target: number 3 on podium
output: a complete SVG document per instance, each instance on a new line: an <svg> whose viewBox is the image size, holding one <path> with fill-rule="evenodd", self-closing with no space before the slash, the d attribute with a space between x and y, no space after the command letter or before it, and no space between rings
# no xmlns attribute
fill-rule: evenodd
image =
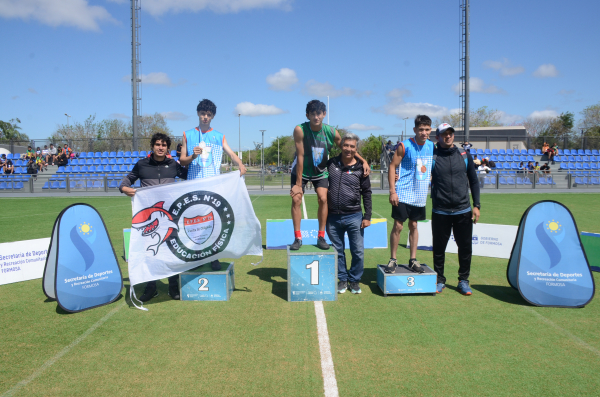
<svg viewBox="0 0 600 397"><path fill-rule="evenodd" d="M410 287L414 286L415 285L414 278L415 277L408 277L407 280L407 286Z"/></svg>
<svg viewBox="0 0 600 397"><path fill-rule="evenodd" d="M306 269L310 269L310 281L311 285L318 285L319 283L319 262L315 260L311 263L306 265Z"/></svg>

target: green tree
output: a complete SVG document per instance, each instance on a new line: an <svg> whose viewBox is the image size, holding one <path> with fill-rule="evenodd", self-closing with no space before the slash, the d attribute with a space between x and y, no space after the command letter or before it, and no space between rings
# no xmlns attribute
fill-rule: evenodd
<svg viewBox="0 0 600 397"><path fill-rule="evenodd" d="M360 141L358 150L360 155L370 164L374 162L379 162L382 151L382 136L375 136L371 134L368 138Z"/></svg>
<svg viewBox="0 0 600 397"><path fill-rule="evenodd" d="M0 120L0 140L26 141L30 140L27 134L20 132L21 128L19 125L22 122L17 118L13 118L7 122Z"/></svg>
<svg viewBox="0 0 600 397"><path fill-rule="evenodd" d="M500 120L502 113L496 109L490 109L486 106L483 106L475 110L470 110L469 115L469 127L497 127L503 125ZM436 126L442 123L448 123L455 127L461 126L463 121L461 112L457 111L435 120L433 125Z"/></svg>
<svg viewBox="0 0 600 397"><path fill-rule="evenodd" d="M584 130L584 136L596 136L600 135L600 102L598 104L586 107L580 114L584 117L579 121L578 127Z"/></svg>

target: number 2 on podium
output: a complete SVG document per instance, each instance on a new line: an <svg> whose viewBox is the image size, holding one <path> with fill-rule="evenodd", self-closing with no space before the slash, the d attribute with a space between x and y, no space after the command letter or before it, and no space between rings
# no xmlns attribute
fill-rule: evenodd
<svg viewBox="0 0 600 397"><path fill-rule="evenodd" d="M209 282L207 278L200 278L198 281L200 285L198 291L209 291L209 287L207 286Z"/></svg>
<svg viewBox="0 0 600 397"><path fill-rule="evenodd" d="M314 261L311 263L306 265L306 269L310 269L310 281L311 285L318 285L319 283L319 263L318 261Z"/></svg>

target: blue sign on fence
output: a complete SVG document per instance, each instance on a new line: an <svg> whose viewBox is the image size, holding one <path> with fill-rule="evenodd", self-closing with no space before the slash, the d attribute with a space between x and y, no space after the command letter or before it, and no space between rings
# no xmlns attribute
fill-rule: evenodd
<svg viewBox="0 0 600 397"><path fill-rule="evenodd" d="M266 249L286 249L287 245L292 243L294 239L294 231L292 219L268 219L266 223L267 238ZM388 235L387 232L387 219L383 218L371 219L371 225L364 230L364 249L381 248L387 248ZM301 232L304 245L314 245L317 243L318 231L318 219L305 219L301 221ZM347 235L345 237L345 246L349 248L349 243ZM328 243L331 244L328 236L326 232L325 238Z"/></svg>
<svg viewBox="0 0 600 397"><path fill-rule="evenodd" d="M100 215L92 206L85 204L74 204L64 209L57 218L54 225L43 277L43 290L46 296L52 299L56 299L60 307L69 312L77 312L111 303L118 298L123 287L121 271L105 225Z"/></svg>
<svg viewBox="0 0 600 397"><path fill-rule="evenodd" d="M522 217L507 269L507 277L511 286L519 291L523 298L532 304L539 306L568 307L583 307L592 300L595 290L594 281L575 221L569 210L559 202L551 201L541 201L529 207Z"/></svg>

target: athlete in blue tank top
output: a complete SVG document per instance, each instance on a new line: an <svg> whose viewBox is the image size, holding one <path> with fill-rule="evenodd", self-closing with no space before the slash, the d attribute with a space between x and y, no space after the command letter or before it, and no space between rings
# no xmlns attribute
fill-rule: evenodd
<svg viewBox="0 0 600 397"><path fill-rule="evenodd" d="M390 234L390 241L391 257L385 271L389 273L394 273L397 265L396 257L400 234L403 228L403 224L408 218L410 251L409 268L415 272L421 273L425 270L416 259L416 254L418 242L418 236L417 221L426 219L426 211L425 207L432 169L434 143L428 140L431 130L431 119L425 115L418 115L415 119L415 137L406 140L399 145L390 163L388 177L390 189L389 201L392 205L392 217L394 221L394 225ZM396 171L399 176L396 182Z"/></svg>
<svg viewBox="0 0 600 397"><path fill-rule="evenodd" d="M179 160L181 165L188 166L188 180L205 178L220 175L220 169L223 152L227 153L235 164L239 165L240 177L246 173L246 168L236 154L231 150L223 133L211 129L210 123L216 114L216 105L211 101L207 99L203 99L197 106L197 112L199 119L199 126L184 132L181 156ZM217 259L211 263L212 270L221 270L221 265Z"/></svg>

